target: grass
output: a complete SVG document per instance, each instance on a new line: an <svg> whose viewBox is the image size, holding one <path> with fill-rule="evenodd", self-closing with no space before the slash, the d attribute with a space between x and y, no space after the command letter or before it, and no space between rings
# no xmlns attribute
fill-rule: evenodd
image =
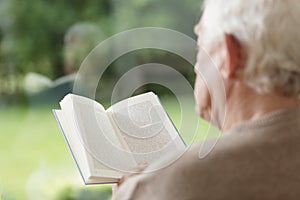
<svg viewBox="0 0 300 200"><path fill-rule="evenodd" d="M0 164L0 186L3 194L15 199L26 199L27 193L31 192L30 180L38 179L38 175L48 177L51 173L55 174L55 171L61 171L65 165L66 168L72 169L72 161L69 155L63 139L59 133L59 130L51 112L51 109L47 108L37 108L14 107L10 108L7 108L1 111L0 120L0 126L1 130L0 139ZM47 184L37 180L35 187L37 188L43 184ZM43 171L47 172L43 175L41 172Z"/></svg>
<svg viewBox="0 0 300 200"><path fill-rule="evenodd" d="M79 187L83 185L79 174L72 159L53 115L50 107L14 107L1 108L0 117L0 198L2 193L2 199L52 199L58 191L66 185L75 185ZM178 127L181 121L179 105L177 101L169 99L162 99L162 102L173 121ZM197 134L188 135L189 128L193 127L193 124L187 124L183 137L189 143L205 138L204 134L208 128L208 124L200 120L200 128L197 129ZM183 109L188 110L188 115L193 116L193 105L189 103ZM104 186L99 185L90 187L100 188ZM193 119L186 122L192 123Z"/></svg>

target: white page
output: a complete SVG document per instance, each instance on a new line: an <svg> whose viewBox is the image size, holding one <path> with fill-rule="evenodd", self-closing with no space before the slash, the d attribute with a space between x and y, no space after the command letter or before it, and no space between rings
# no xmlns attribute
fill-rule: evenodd
<svg viewBox="0 0 300 200"><path fill-rule="evenodd" d="M157 97L154 93L150 92L145 94L139 95L122 101L114 105L107 110L115 125L118 129L118 133L127 145L130 152L132 152L137 163L145 162L152 163L156 161L161 157L167 155L170 151L181 153L185 148L184 142L181 139L176 129L170 120Z"/></svg>
<svg viewBox="0 0 300 200"><path fill-rule="evenodd" d="M59 123L61 129L64 136L75 161L84 181L86 184L93 183L97 183L116 182L123 174L114 171L95 160L86 150L81 143L80 139L76 135L75 131L76 127L70 123L69 123L62 110L54 110L55 115Z"/></svg>
<svg viewBox="0 0 300 200"><path fill-rule="evenodd" d="M82 143L85 148L91 155L94 159L106 166L114 170L122 172L127 172L131 170L136 164L133 159L131 154L125 152L117 137L108 117L104 111L103 107L99 104L93 100L75 95L71 95L72 108L70 108L68 113L73 111L73 118L74 122L77 126L77 130L79 130L77 133ZM62 106L65 107L65 104L62 103Z"/></svg>
<svg viewBox="0 0 300 200"><path fill-rule="evenodd" d="M91 174L88 164L87 152L85 150L81 144L77 137L74 137L74 126L68 123L68 121L65 116L62 110L54 110L55 116L57 119L59 123L62 132L65 138L70 150L74 160L81 174L82 178L86 181L87 179Z"/></svg>

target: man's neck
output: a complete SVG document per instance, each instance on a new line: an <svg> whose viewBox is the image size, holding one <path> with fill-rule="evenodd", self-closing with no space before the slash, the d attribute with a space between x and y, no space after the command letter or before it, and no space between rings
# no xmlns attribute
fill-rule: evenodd
<svg viewBox="0 0 300 200"><path fill-rule="evenodd" d="M280 95L276 93L264 94L259 94L251 88L242 84L239 84L229 92L227 96L226 109L226 117L224 125L222 129L223 132L229 130L233 125L241 123L246 121L258 119L274 111L299 106L299 102L300 102L298 97L291 97Z"/></svg>

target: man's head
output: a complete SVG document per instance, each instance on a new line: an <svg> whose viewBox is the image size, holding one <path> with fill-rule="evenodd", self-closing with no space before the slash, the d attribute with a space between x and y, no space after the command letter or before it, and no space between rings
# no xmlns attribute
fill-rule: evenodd
<svg viewBox="0 0 300 200"><path fill-rule="evenodd" d="M197 78L195 86L195 95L197 103L197 109L200 115L209 120L210 117L217 118L215 121L220 121L218 115L220 107L226 105L215 105L215 109L212 109L212 95L207 91L220 91L221 89L212 87L208 90L207 86L201 77L205 77L207 83L212 85L217 74L211 74L211 71L207 69L207 63L212 62L216 67L220 73L225 87L226 95L238 85L244 84L258 93L276 93L283 95L297 96L300 92L300 33L297 28L300 27L300 3L296 0L254 0L250 1L240 0L207 0L204 5L204 13L198 25L196 26L195 31L198 36L198 43L199 49L195 70L197 74ZM205 53L209 55L211 60L209 60Z"/></svg>

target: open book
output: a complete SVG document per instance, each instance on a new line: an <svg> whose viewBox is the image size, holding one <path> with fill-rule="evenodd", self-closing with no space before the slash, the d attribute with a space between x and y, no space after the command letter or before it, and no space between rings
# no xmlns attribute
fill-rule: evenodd
<svg viewBox="0 0 300 200"><path fill-rule="evenodd" d="M54 110L54 113L74 159L80 172L85 184L100 183L111 183L116 182L123 175L129 172L140 163L146 162L149 164L156 162L161 158L169 155L183 152L185 148L184 143L160 102L157 96L153 92L147 93L132 97L115 104L106 110L97 102L88 98L72 94L67 94L60 103L61 110Z"/></svg>

